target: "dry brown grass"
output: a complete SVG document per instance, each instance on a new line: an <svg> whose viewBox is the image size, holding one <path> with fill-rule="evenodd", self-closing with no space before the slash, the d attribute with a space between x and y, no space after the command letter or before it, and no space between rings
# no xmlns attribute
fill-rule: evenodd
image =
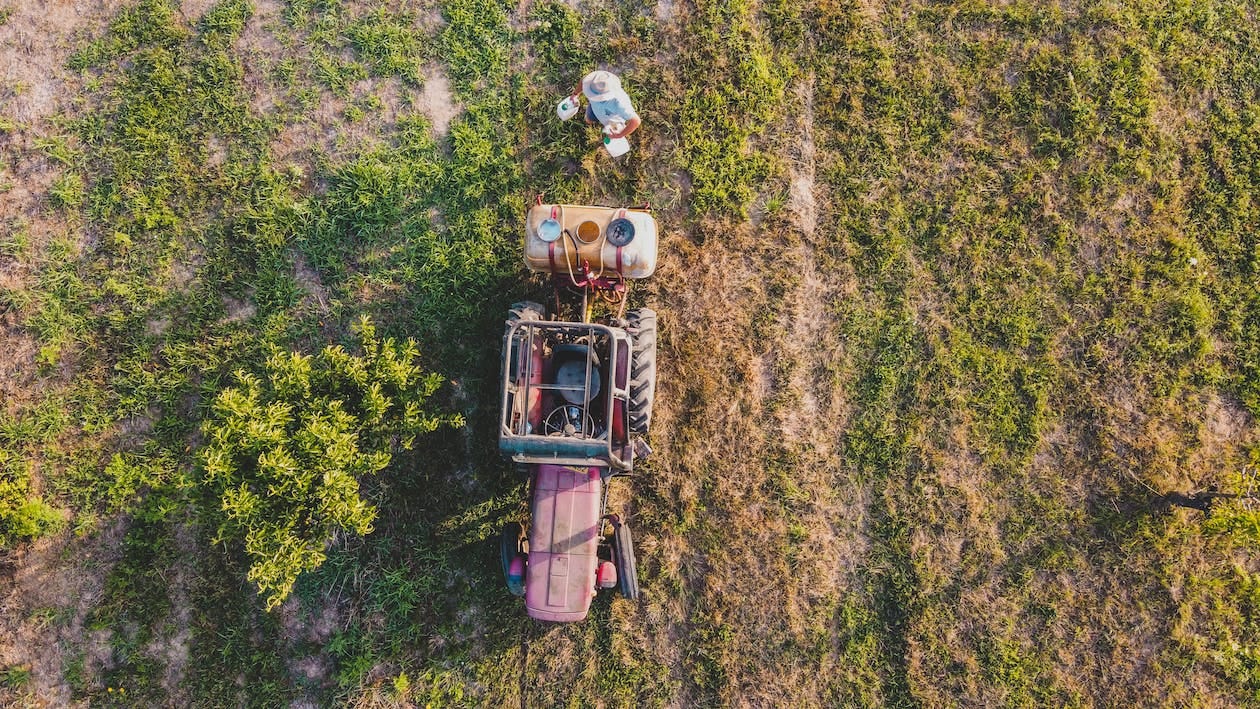
<svg viewBox="0 0 1260 709"><path fill-rule="evenodd" d="M0 666L28 668L31 672L31 685L18 688L0 688L0 701L32 703L36 706L70 706L76 704L65 670L79 660L88 673L98 673L113 664L109 630L93 629L86 621L102 597L105 579L121 555L121 542L127 526L115 521L90 539L76 540L68 533L42 540L5 559L8 573L0 578L0 630Z"/></svg>

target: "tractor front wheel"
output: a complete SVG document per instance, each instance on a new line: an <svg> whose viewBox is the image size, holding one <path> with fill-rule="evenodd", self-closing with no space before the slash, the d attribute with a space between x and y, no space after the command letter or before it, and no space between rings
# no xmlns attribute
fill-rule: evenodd
<svg viewBox="0 0 1260 709"><path fill-rule="evenodd" d="M639 595L639 588L637 576L637 561L635 556L632 536L629 526L623 522L616 519L613 523L613 536L612 540L613 560L616 567L619 590L621 595L628 600L636 600Z"/></svg>
<svg viewBox="0 0 1260 709"><path fill-rule="evenodd" d="M523 553L524 531L521 524L513 522L505 525L501 534L500 546L502 570L506 584L510 592L516 596L524 596L524 566L526 557Z"/></svg>

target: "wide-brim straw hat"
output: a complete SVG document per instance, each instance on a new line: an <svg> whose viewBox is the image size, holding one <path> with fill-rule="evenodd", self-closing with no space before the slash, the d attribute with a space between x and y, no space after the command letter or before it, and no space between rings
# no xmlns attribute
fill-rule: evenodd
<svg viewBox="0 0 1260 709"><path fill-rule="evenodd" d="M602 101L621 91L621 83L617 75L607 71L598 70L590 73L582 79L582 90L586 97L593 101Z"/></svg>

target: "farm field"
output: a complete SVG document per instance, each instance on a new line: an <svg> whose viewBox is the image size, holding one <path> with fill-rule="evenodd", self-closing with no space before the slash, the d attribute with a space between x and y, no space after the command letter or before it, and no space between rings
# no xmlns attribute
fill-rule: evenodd
<svg viewBox="0 0 1260 709"><path fill-rule="evenodd" d="M1260 699L1260 4L1234 1L710 1L281 0L0 0L0 706L422 706L622 707L1250 706ZM501 581L498 530L526 517L526 483L496 449L501 328L511 302L550 298L550 285L521 265L523 214L538 193L563 204L651 205L663 232L658 270L629 296L660 315L653 453L611 500L634 527L642 598L599 596L586 622L557 626L532 622ZM248 423L303 392L336 458L339 498L303 503L332 511L314 547L291 546L282 498L307 493L299 473L259 498L225 460L234 442L280 430ZM645 121L625 158L610 159L593 129L556 120L555 105L588 70L616 70ZM348 413L319 392L341 391L329 371L399 383ZM372 412L377 396L415 404L401 420Z"/></svg>

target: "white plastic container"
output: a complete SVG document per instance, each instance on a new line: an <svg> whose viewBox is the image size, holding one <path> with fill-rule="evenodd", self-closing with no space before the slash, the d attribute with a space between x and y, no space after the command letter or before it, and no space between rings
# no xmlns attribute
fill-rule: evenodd
<svg viewBox="0 0 1260 709"><path fill-rule="evenodd" d="M578 95L566 96L557 106L556 111L558 117L563 121L567 121L574 117L578 112L580 108L580 100Z"/></svg>
<svg viewBox="0 0 1260 709"><path fill-rule="evenodd" d="M630 146L628 140L624 138L613 139L606 135L603 140L604 146L609 154L614 158L625 154L630 150Z"/></svg>
<svg viewBox="0 0 1260 709"><path fill-rule="evenodd" d="M610 133L619 132L624 129L625 125L622 121L614 120L604 127L603 143L610 156L614 157L618 157L628 152L630 148L629 141L625 138L612 138Z"/></svg>

